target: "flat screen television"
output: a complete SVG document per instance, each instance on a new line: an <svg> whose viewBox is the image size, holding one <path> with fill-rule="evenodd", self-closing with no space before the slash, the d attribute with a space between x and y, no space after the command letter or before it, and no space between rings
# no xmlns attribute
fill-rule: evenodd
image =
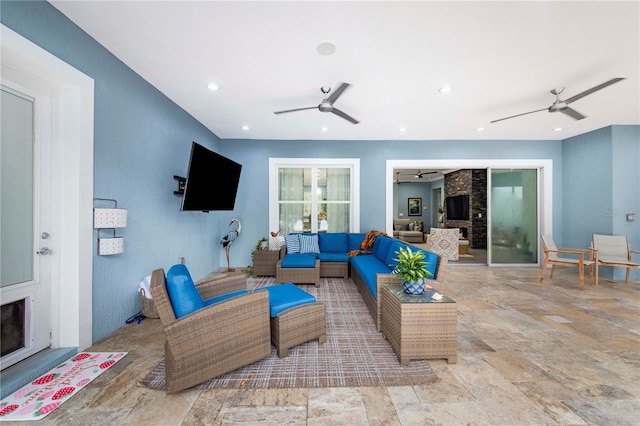
<svg viewBox="0 0 640 426"><path fill-rule="evenodd" d="M181 211L211 211L230 210L234 209L242 165L208 149L197 143L193 142L181 206Z"/></svg>
<svg viewBox="0 0 640 426"><path fill-rule="evenodd" d="M452 196L446 197L446 211L448 220L469 220L469 197L468 193L463 195Z"/></svg>

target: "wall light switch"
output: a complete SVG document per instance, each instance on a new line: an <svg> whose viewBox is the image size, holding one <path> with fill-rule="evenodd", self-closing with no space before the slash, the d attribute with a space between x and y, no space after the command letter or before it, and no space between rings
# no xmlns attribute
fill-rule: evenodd
<svg viewBox="0 0 640 426"><path fill-rule="evenodd" d="M400 212L399 214L399 218L400 217L404 216L404 214Z"/></svg>

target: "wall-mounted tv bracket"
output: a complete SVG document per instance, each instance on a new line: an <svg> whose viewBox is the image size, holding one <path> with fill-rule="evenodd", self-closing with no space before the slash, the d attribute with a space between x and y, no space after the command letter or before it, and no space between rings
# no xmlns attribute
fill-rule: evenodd
<svg viewBox="0 0 640 426"><path fill-rule="evenodd" d="M173 177L178 183L178 190L174 191L174 195L181 196L184 194L184 191L186 183L186 178L174 175Z"/></svg>

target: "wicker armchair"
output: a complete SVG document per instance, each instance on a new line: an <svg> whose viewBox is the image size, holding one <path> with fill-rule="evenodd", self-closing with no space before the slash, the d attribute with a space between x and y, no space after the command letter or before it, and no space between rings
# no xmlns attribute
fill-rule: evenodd
<svg viewBox="0 0 640 426"><path fill-rule="evenodd" d="M164 269L156 269L152 274L150 289L166 334L165 353L166 393L175 393L243 366L267 357L271 355L269 296L267 292L254 292L224 300L201 309L183 317L176 319L167 291ZM222 283L214 281L200 281L196 283L199 293L206 299L233 291L246 289L246 278L242 280L234 279ZM237 287L232 289L229 284Z"/></svg>

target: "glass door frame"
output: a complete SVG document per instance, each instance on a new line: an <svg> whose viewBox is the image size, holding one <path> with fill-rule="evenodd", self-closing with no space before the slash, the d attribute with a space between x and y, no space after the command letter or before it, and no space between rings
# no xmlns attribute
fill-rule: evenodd
<svg viewBox="0 0 640 426"><path fill-rule="evenodd" d="M540 266L540 254L541 204L541 171L539 167L521 167L517 168L513 167L506 168L498 167L489 167L487 170L487 265L493 267L536 267ZM508 169L519 170L536 170L536 231L535 235L536 239L535 246L537 248L536 263L497 263L493 261L493 219L492 208L493 210L492 196L493 184L492 186L493 171L498 170L510 170Z"/></svg>
<svg viewBox="0 0 640 426"><path fill-rule="evenodd" d="M553 202L554 194L553 189L554 163L553 159L539 158L530 159L423 159L401 160L387 160L385 174L386 196L385 203L386 209L385 232L393 236L393 203L394 179L393 170L405 168L410 169L435 169L448 170L471 169L506 169L510 168L521 169L534 168L538 169L538 234L553 234ZM541 256L539 243L538 246L538 265L528 263L527 266L539 266ZM488 266L499 266L493 265L487 260ZM486 241L489 249L490 241Z"/></svg>

